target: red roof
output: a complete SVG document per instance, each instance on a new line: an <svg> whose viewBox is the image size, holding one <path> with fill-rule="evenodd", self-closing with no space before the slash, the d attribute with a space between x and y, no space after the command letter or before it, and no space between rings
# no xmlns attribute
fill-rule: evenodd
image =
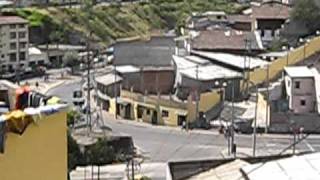
<svg viewBox="0 0 320 180"><path fill-rule="evenodd" d="M9 24L19 24L28 23L28 21L27 20L22 18L18 16L0 16L0 25Z"/></svg>
<svg viewBox="0 0 320 180"><path fill-rule="evenodd" d="M287 5L282 3L276 2L267 2L265 3L264 3L259 6L252 6L252 16L257 19L288 19L290 16L290 12L291 8Z"/></svg>
<svg viewBox="0 0 320 180"><path fill-rule="evenodd" d="M252 44L252 49L255 50L261 49L258 44L254 33L252 32L248 32L232 30L206 30L208 31L203 31L193 40L192 44L192 48L199 50L242 50L246 49L245 45L246 43L246 39L247 39L251 40Z"/></svg>

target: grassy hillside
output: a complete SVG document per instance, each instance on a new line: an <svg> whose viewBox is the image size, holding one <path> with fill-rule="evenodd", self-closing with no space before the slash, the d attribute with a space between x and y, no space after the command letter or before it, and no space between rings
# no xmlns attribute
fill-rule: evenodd
<svg viewBox="0 0 320 180"><path fill-rule="evenodd" d="M229 13L233 13L238 11L242 8L235 4L226 2L228 0L151 0L147 3L143 3L126 5L125 6L115 5L101 7L101 6L92 8L62 9L53 7L47 8L30 8L18 9L13 12L29 20L32 27L39 27L42 29L49 29L47 34L52 34L47 38L51 41L59 40L60 41L68 41L67 35L71 33L75 33L83 35L92 32L96 40L106 45L113 42L115 39L139 36L140 37L148 37L151 32L157 31L157 32L179 27L179 26L183 25L185 20L190 13L195 11L199 12L211 10L223 10Z"/></svg>

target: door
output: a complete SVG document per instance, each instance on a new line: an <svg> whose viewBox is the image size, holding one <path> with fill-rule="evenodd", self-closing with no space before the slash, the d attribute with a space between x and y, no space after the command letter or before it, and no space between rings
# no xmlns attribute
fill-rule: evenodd
<svg viewBox="0 0 320 180"><path fill-rule="evenodd" d="M152 124L157 124L157 111L153 111L152 118Z"/></svg>

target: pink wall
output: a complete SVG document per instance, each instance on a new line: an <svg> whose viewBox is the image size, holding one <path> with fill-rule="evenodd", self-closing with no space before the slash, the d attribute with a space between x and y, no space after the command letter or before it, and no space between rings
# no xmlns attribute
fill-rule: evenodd
<svg viewBox="0 0 320 180"><path fill-rule="evenodd" d="M314 112L315 108L316 97L315 92L315 87L314 78L312 77L309 78L293 78L292 81L291 88L293 97L292 102L292 107L295 113L305 113ZM296 82L300 82L300 88L296 88ZM303 100L305 101L305 105L303 105L301 104L301 100Z"/></svg>

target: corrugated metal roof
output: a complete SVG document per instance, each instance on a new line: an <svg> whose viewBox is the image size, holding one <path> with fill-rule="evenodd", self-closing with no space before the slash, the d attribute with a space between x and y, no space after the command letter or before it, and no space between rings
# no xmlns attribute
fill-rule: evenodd
<svg viewBox="0 0 320 180"><path fill-rule="evenodd" d="M102 76L100 76L95 79L97 83L98 82L99 83L107 86L108 85L114 84L114 83L122 81L122 77L119 76L112 73L107 74Z"/></svg>
<svg viewBox="0 0 320 180"><path fill-rule="evenodd" d="M247 68L251 69L260 68L265 66L269 63L259 58L253 57L247 57L236 55L224 53L205 52L203 51L192 51L192 53L209 59L216 62L231 66L240 69L247 69Z"/></svg>
<svg viewBox="0 0 320 180"><path fill-rule="evenodd" d="M306 66L289 66L291 67L286 67L284 68L285 72L289 75L287 76L298 78L310 77L314 77L314 73Z"/></svg>
<svg viewBox="0 0 320 180"><path fill-rule="evenodd" d="M242 170L250 180L268 180L272 179L277 180L275 179L288 180L299 180L303 179L312 180L320 180L320 153L313 153L315 154L310 154L298 156L295 156L288 158L272 161L264 163L259 163L251 165L248 165L242 168Z"/></svg>
<svg viewBox="0 0 320 180"><path fill-rule="evenodd" d="M243 76L239 73L233 70L220 66L212 64L212 63L204 65L203 66L191 61L186 58L182 57L179 57L174 55L173 58L177 66L178 73L193 79L204 80L204 81L225 78L235 78ZM206 60L204 59L199 57L198 60L203 62ZM198 69L197 71L197 67L198 65Z"/></svg>
<svg viewBox="0 0 320 180"><path fill-rule="evenodd" d="M248 165L250 164L242 160L237 159L229 163L222 165L218 167L205 172L201 173L190 178L188 179L191 180L243 180L246 178L243 178L241 172L240 173L240 168L244 166Z"/></svg>

